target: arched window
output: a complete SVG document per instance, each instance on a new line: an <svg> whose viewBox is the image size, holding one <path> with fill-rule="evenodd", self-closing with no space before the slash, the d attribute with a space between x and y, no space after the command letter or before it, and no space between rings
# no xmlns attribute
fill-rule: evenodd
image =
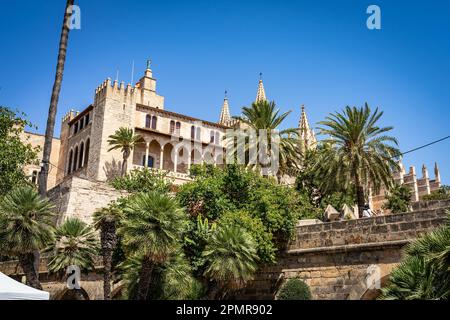
<svg viewBox="0 0 450 320"><path fill-rule="evenodd" d="M210 133L210 143L214 143L215 135L215 134L214 130L211 130Z"/></svg>
<svg viewBox="0 0 450 320"><path fill-rule="evenodd" d="M150 115L146 115L145 126L146 128L150 128L151 126L151 117Z"/></svg>
<svg viewBox="0 0 450 320"><path fill-rule="evenodd" d="M198 127L196 129L196 138L197 140L201 140L201 129L202 128Z"/></svg>
<svg viewBox="0 0 450 320"><path fill-rule="evenodd" d="M76 122L74 126L74 134L77 134L78 130L78 122Z"/></svg>
<svg viewBox="0 0 450 320"><path fill-rule="evenodd" d="M72 171L72 164L73 154L73 150L70 150L68 161L67 172L67 174L70 174Z"/></svg>
<svg viewBox="0 0 450 320"><path fill-rule="evenodd" d="M221 133L217 132L215 134L215 143L218 144L219 144L220 140L220 134Z"/></svg>
<svg viewBox="0 0 450 320"><path fill-rule="evenodd" d="M78 152L78 145L75 149L74 156L73 160L72 171L76 171L77 169Z"/></svg>
<svg viewBox="0 0 450 320"><path fill-rule="evenodd" d="M154 116L152 118L151 128L154 130L156 130L157 126L157 118L158 117Z"/></svg>
<svg viewBox="0 0 450 320"><path fill-rule="evenodd" d="M80 146L80 151L78 164L78 168L82 168L83 166L83 162L84 146L84 142L82 142Z"/></svg>
<svg viewBox="0 0 450 320"><path fill-rule="evenodd" d="M85 125L86 127L89 123L90 114L88 112L85 117Z"/></svg>
<svg viewBox="0 0 450 320"><path fill-rule="evenodd" d="M195 126L191 126L191 139L195 139Z"/></svg>
<svg viewBox="0 0 450 320"><path fill-rule="evenodd" d="M80 132L84 127L84 122L82 118L79 122L79 126Z"/></svg>
<svg viewBox="0 0 450 320"><path fill-rule="evenodd" d="M176 134L179 135L180 135L181 123L180 122L176 122Z"/></svg>
<svg viewBox="0 0 450 320"><path fill-rule="evenodd" d="M84 165L85 166L87 166L89 157L90 140L91 139L87 139L85 147Z"/></svg>
<svg viewBox="0 0 450 320"><path fill-rule="evenodd" d="M170 123L170 133L173 134L175 130L175 121L172 120Z"/></svg>

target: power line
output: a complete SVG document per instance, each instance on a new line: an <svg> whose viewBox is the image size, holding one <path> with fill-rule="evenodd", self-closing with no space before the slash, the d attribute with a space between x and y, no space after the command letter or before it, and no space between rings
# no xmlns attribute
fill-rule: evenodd
<svg viewBox="0 0 450 320"><path fill-rule="evenodd" d="M450 135L442 138L429 143L415 148L407 151L405 152L400 153L399 156L402 156L409 153L419 150L434 144L438 143L447 139L450 138Z"/></svg>

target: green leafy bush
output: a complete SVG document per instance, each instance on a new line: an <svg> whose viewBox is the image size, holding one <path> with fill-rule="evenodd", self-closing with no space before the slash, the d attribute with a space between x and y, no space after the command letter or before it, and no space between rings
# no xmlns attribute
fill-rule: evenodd
<svg viewBox="0 0 450 320"><path fill-rule="evenodd" d="M282 287L278 293L277 298L279 300L311 300L311 293L308 285L303 281L297 278L293 279L289 279Z"/></svg>
<svg viewBox="0 0 450 320"><path fill-rule="evenodd" d="M136 169L127 174L122 177L116 177L111 183L113 187L119 190L124 190L132 193L141 192L150 192L154 191L161 192L165 193L170 191L171 185L171 181L167 178L167 173L147 168L141 169Z"/></svg>
<svg viewBox="0 0 450 320"><path fill-rule="evenodd" d="M276 259L275 258L276 248L273 241L273 236L267 229L259 217L252 217L249 212L241 210L226 212L218 221L218 226L227 225L231 225L238 226L244 229L252 236L256 243L257 254L261 263L274 263Z"/></svg>
<svg viewBox="0 0 450 320"><path fill-rule="evenodd" d="M382 207L385 209L389 209L393 213L400 213L408 211L411 197L411 190L407 187L403 185L396 184L389 192L387 196L387 203Z"/></svg>
<svg viewBox="0 0 450 320"><path fill-rule="evenodd" d="M432 192L428 195L423 196L423 198L422 199L427 201L434 200L445 200L450 199L450 186L442 186L440 189Z"/></svg>

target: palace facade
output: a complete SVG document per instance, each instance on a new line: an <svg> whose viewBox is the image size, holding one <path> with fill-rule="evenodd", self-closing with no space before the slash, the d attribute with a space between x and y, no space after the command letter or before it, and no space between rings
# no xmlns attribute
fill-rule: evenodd
<svg viewBox="0 0 450 320"><path fill-rule="evenodd" d="M228 98L225 94L218 122L213 122L174 112L165 109L164 97L158 94L155 80L149 62L143 76L135 85L120 83L108 79L96 88L93 103L80 112L70 111L62 118L60 138L53 139L48 186L49 190L73 178L99 183L107 181L120 174L122 161L122 154L120 150L111 150L107 139L121 127L131 128L145 140L142 144L133 149L128 161L127 170L148 167L165 171L175 184L181 184L190 180L189 171L191 165L201 163L223 164L226 144L223 138L227 129L245 126L231 117ZM395 173L395 178L398 183L408 185L412 191L412 201L418 201L425 195L440 188L441 184L437 163L434 170L436 179L431 180L424 165L421 178L417 178L414 166L406 173L402 164L400 172ZM299 134L303 147L314 148L317 142L314 131L310 126L304 106L302 106L298 127ZM374 210L380 210L386 199L385 191L381 190L379 194L370 196L370 204ZM33 145L43 147L44 136L27 132L23 138ZM39 166L27 166L26 170L32 182L37 183ZM262 79L260 78L255 101L267 100ZM293 183L292 179L286 179L286 183Z"/></svg>

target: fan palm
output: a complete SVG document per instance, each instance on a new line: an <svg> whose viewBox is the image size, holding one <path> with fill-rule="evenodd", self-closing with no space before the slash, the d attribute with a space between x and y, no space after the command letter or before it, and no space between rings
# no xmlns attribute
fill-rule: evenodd
<svg viewBox="0 0 450 320"><path fill-rule="evenodd" d="M257 268L256 262L258 258L256 254L256 243L249 233L243 228L233 225L224 224L217 228L211 237L203 253L207 266L203 275L212 280L215 286L209 292L208 297L211 299L226 295L230 290L234 290L242 288L248 280L251 280Z"/></svg>
<svg viewBox="0 0 450 320"><path fill-rule="evenodd" d="M242 107L242 116L234 117L255 133L254 139L246 139L246 135L250 132L248 129L238 133L237 140L243 139L247 140L243 149L246 158L244 163L248 166L255 166L256 162L256 154L252 155L252 151L258 152L259 156L259 163L262 168L265 175L269 172L269 165L278 166L276 173L279 178L285 174L291 173L299 168L300 162L300 154L298 140L298 133L296 129L286 129L278 131L278 129L291 111L280 114L280 110L276 108L275 102L264 101L255 102L249 107ZM235 136L228 135L225 139L229 139L227 149L233 157L242 157L240 149L239 143L236 144Z"/></svg>
<svg viewBox="0 0 450 320"><path fill-rule="evenodd" d="M34 252L43 249L53 238L53 207L47 199L42 199L34 188L30 186L24 186L13 190L0 201L0 251L9 256L17 257L25 275L29 285L37 289L43 289L37 277L34 262Z"/></svg>
<svg viewBox="0 0 450 320"><path fill-rule="evenodd" d="M106 207L96 211L93 216L95 228L100 230L101 250L103 259L104 277L104 300L110 300L111 290L111 278L112 260L113 252L117 243L117 236L116 231L122 215L122 210L114 203Z"/></svg>
<svg viewBox="0 0 450 320"><path fill-rule="evenodd" d="M51 258L48 264L49 271L56 272L65 271L67 267L74 265L79 267L80 269L89 270L94 269L95 263L95 257L98 253L98 243L97 236L93 228L77 218L68 218L60 226L56 228L55 237L55 242L49 246L46 251L50 253Z"/></svg>
<svg viewBox="0 0 450 320"><path fill-rule="evenodd" d="M324 189L331 185L340 185L345 189L353 184L360 214L361 216L365 201L365 192L364 187L370 185L377 191L383 185L389 188L393 183L392 169L398 169L398 165L394 158L399 156L398 143L395 138L384 134L394 128L390 127L379 127L377 123L383 114L378 108L372 113L370 108L366 103L364 108L346 107L343 113L334 113L327 117L325 121L320 122L320 133L329 137L321 142L327 145L329 152L325 152L318 162L321 167L326 169L326 175L335 179L324 179Z"/></svg>
<svg viewBox="0 0 450 320"><path fill-rule="evenodd" d="M65 272L69 266L76 266L82 270L90 270L94 269L95 263L94 259L98 252L98 245L97 236L93 228L77 218L68 218L56 229L55 236L55 242L46 249L50 256L50 260L48 264L49 271L61 274ZM74 287L73 291L75 300L85 300L81 288Z"/></svg>
<svg viewBox="0 0 450 320"><path fill-rule="evenodd" d="M142 136L135 134L131 128L120 127L114 134L109 136L108 142L111 147L110 147L108 151L120 149L123 155L123 159L121 169L121 173L122 177L125 173L127 168L127 162L133 148L140 144L143 140Z"/></svg>
<svg viewBox="0 0 450 320"><path fill-rule="evenodd" d="M185 227L186 217L184 213L179 207L177 202L170 195L154 192L138 194L129 199L125 205L124 210L125 215L119 231L123 238L122 244L127 252L132 255L142 256L142 264L139 275L139 282L137 286L137 293L136 298L139 300L145 300L148 294L149 288L152 281L152 273L155 265L159 263L163 263L167 260L177 244Z"/></svg>
<svg viewBox="0 0 450 320"><path fill-rule="evenodd" d="M450 227L448 224L425 235L408 245L405 251L406 255L404 260L391 274L388 286L382 289L382 299L402 300L423 299L450 299Z"/></svg>
<svg viewBox="0 0 450 320"><path fill-rule="evenodd" d="M196 298L196 288L199 284L192 275L191 267L188 261L180 249L175 249L170 255L169 259L165 262L161 264L156 264L152 273L152 288L148 291L147 299L175 300L180 299L189 299ZM119 265L121 273L120 278L126 285L126 296L129 298L135 297L143 259L137 256L132 256Z"/></svg>

